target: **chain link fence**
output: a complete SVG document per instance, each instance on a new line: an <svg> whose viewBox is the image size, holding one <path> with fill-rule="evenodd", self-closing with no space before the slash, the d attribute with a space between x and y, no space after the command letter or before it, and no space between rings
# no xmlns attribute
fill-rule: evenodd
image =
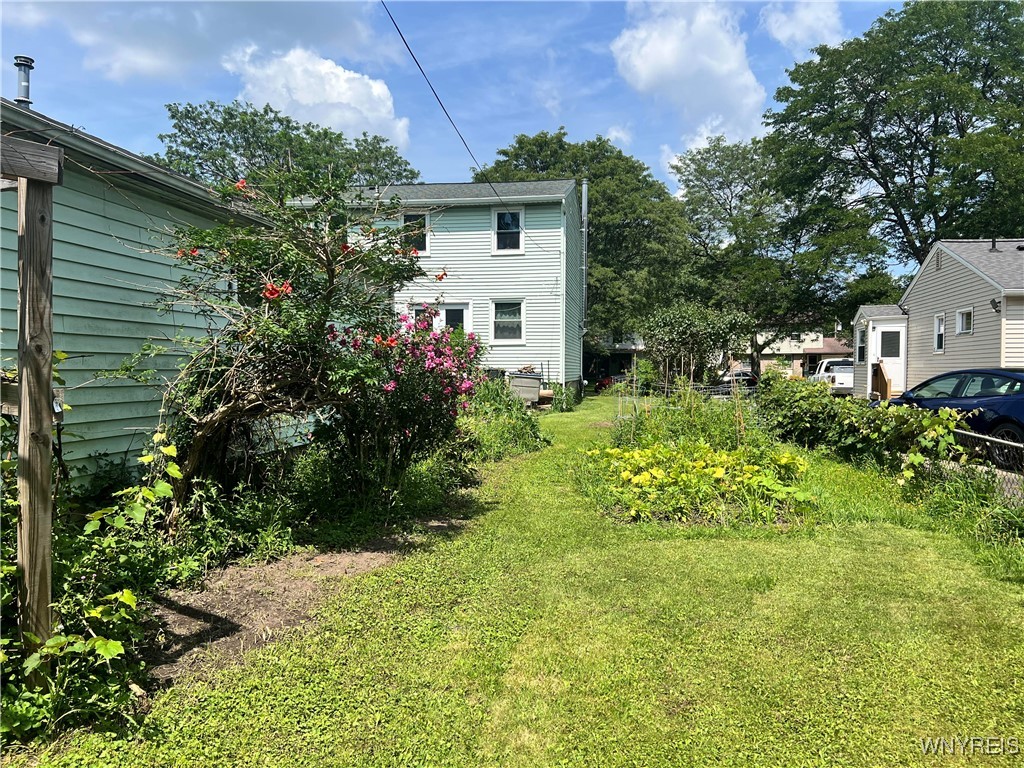
<svg viewBox="0 0 1024 768"><path fill-rule="evenodd" d="M1024 506L1024 444L1016 443L985 435L959 430L954 430L957 442L966 452L974 465L983 467L992 474L992 478L1001 495L1008 501L1017 506Z"/></svg>

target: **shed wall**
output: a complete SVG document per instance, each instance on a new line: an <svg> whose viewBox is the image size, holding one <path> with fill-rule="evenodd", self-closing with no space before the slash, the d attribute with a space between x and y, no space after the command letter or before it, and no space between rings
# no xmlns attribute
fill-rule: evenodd
<svg viewBox="0 0 1024 768"><path fill-rule="evenodd" d="M73 409L65 414L65 457L77 462L95 453L117 454L141 448L159 421L160 395L154 388L124 380L91 381L96 371L116 369L127 355L139 352L145 341L171 340L179 330L194 335L206 332L200 317L186 311L162 316L152 305L166 285L175 283L182 272L173 259L151 251L170 246L169 232L182 225L211 226L215 222L161 200L115 186L106 178L67 166L63 185L54 188L53 304L54 348L71 356L59 367L67 383L65 400ZM14 365L17 351L17 197L6 191L0 199L0 324L2 331L4 365ZM176 374L177 357L166 353L146 364L162 378Z"/></svg>

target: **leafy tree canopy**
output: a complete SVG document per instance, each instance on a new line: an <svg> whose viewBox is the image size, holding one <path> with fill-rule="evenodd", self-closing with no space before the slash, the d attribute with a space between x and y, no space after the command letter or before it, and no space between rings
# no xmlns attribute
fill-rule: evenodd
<svg viewBox="0 0 1024 768"><path fill-rule="evenodd" d="M706 147L694 149L678 157L672 167L680 183L681 207L691 226L689 234L698 260L696 268L698 279L694 296L721 308L740 311L752 319L753 368L757 371L759 353L786 333L832 323L833 304L858 266L875 262L880 244L868 234L864 212L834 204L825 197L809 193L786 198L779 187L783 169L760 140L730 144L721 136L712 138Z"/></svg>
<svg viewBox="0 0 1024 768"><path fill-rule="evenodd" d="M650 307L670 304L687 275L688 246L685 234L685 223L678 203L645 164L623 152L602 136L579 143L569 142L564 127L553 133L544 131L532 136L518 135L512 145L497 152L498 160L474 174L474 182L518 181L569 178L589 180L589 219L588 324L592 336L631 329Z"/></svg>
<svg viewBox="0 0 1024 768"><path fill-rule="evenodd" d="M711 366L716 365L738 342L749 334L753 326L752 318L740 311L715 309L706 305L693 302L683 302L655 311L640 324L647 352L658 362L679 365L683 375L697 382L703 381Z"/></svg>
<svg viewBox="0 0 1024 768"><path fill-rule="evenodd" d="M158 136L165 146L165 154L154 156L156 161L174 170L211 185L245 179L270 191L268 183L273 178L275 189L282 195L297 194L327 178L349 185L367 185L416 182L420 175L385 138L365 133L351 141L340 132L310 123L302 124L267 105L261 108L237 101L223 105L212 101L201 104L168 104L167 108L172 124L171 132Z"/></svg>
<svg viewBox="0 0 1024 768"><path fill-rule="evenodd" d="M858 205L870 214L874 230L902 259L922 262L932 244L939 238L1020 235L1020 212L1024 207L1024 28L1021 2L1004 0L989 2L912 2L883 16L862 36L833 47L819 46L815 58L790 69L790 83L775 93L781 108L766 115L774 131L770 140L791 172L786 176L788 195L814 188L837 204Z"/></svg>

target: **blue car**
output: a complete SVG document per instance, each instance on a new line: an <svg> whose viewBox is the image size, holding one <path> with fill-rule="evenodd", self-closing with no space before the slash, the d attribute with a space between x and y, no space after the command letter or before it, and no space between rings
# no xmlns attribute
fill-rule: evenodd
<svg viewBox="0 0 1024 768"><path fill-rule="evenodd" d="M1024 443L1024 369L967 369L942 374L927 380L888 402L895 404L911 405L936 411L944 407L952 408L965 412L977 411L965 419L972 431L1015 443Z"/></svg>

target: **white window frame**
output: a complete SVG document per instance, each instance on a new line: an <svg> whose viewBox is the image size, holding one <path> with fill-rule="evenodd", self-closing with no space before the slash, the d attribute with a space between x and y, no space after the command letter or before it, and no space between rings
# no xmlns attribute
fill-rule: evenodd
<svg viewBox="0 0 1024 768"><path fill-rule="evenodd" d="M938 313L933 316L933 354L944 354L946 344L945 313ZM942 348L939 347L940 324L941 322Z"/></svg>
<svg viewBox="0 0 1024 768"><path fill-rule="evenodd" d="M525 253L526 226L525 225L525 209L522 207L510 207L504 208L502 207L492 208L491 215L491 251L493 256L514 255L521 255ZM500 213L517 213L519 216L519 249L498 249L497 245L498 231L498 217Z"/></svg>
<svg viewBox="0 0 1024 768"><path fill-rule="evenodd" d="M417 211L412 210L408 211L403 211L401 215L400 226L404 227L408 223L404 220L407 216L414 217L424 216L424 240L425 246L423 250L418 249L421 257L429 256L430 251L431 231L431 226L430 213L425 211Z"/></svg>
<svg viewBox="0 0 1024 768"><path fill-rule="evenodd" d="M860 365L866 364L868 355L868 331L867 326L860 326L855 329L855 354L854 358L855 364ZM861 351L863 351L863 356L860 355Z"/></svg>
<svg viewBox="0 0 1024 768"><path fill-rule="evenodd" d="M956 315L956 335L973 335L974 329L974 306L957 310ZM971 327L965 330L963 321L966 316L970 316L971 320Z"/></svg>
<svg viewBox="0 0 1024 768"><path fill-rule="evenodd" d="M525 297L510 297L506 298L490 299L490 310L489 333L491 346L522 346L526 344L527 332L527 303ZM495 339L496 303L516 303L518 302L521 307L521 326L522 330L520 339Z"/></svg>
<svg viewBox="0 0 1024 768"><path fill-rule="evenodd" d="M435 330L441 330L446 326L445 317L445 313L447 309L460 309L464 310L464 319L463 330L467 333L473 332L472 321L472 302L452 300L453 301L446 301L438 305L439 314L435 319Z"/></svg>

